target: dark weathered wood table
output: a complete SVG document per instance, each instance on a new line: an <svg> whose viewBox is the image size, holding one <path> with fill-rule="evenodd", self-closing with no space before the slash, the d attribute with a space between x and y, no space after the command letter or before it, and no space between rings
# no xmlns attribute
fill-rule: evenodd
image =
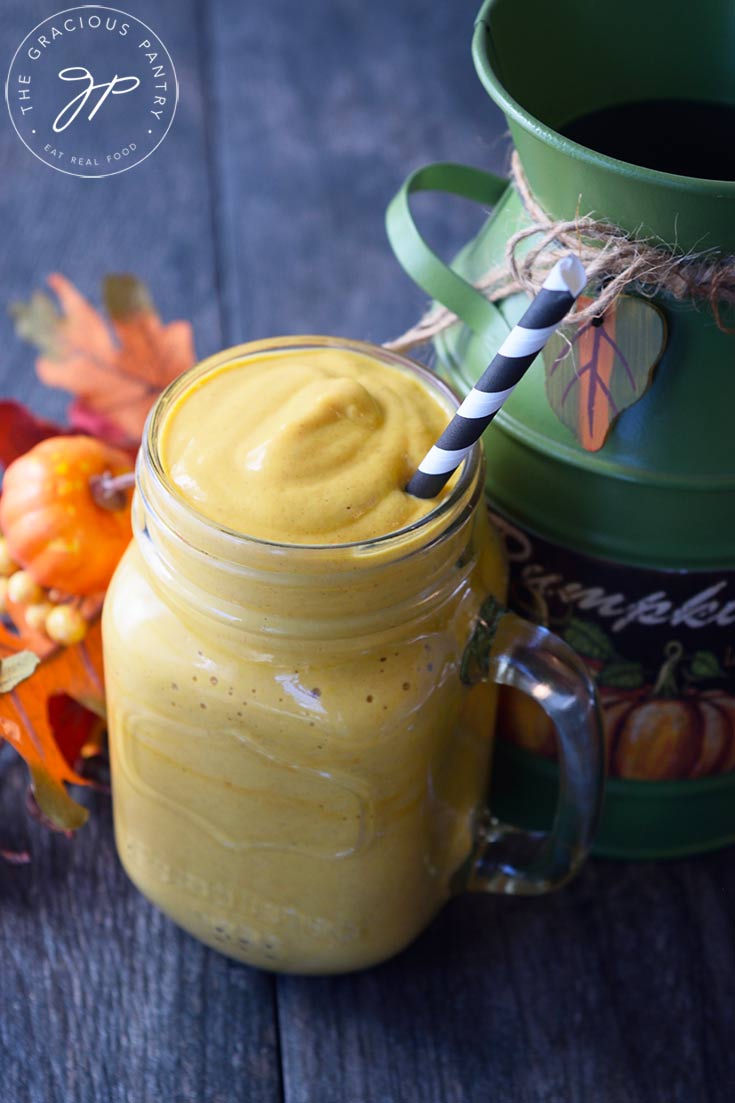
<svg viewBox="0 0 735 1103"><path fill-rule="evenodd" d="M152 908L130 885L115 858L108 799L91 797L92 822L72 841L45 833L23 814L24 769L7 749L0 756L0 839L33 852L32 865L0 868L0 1103L390 1103L401 1100L510 1103L724 1103L735 1098L735 856L732 851L685 862L632 865L592 862L573 886L552 898L536 900L465 897L453 902L420 941L393 962L365 974L325 980L278 978L243 968L200 946ZM468 57L476 0L426 3L418 0L268 0L126 0L125 6L163 36L177 64L182 96L174 126L158 153L129 173L96 182L60 175L36 162L17 140L6 115L0 130L0 252L3 301L27 297L51 270L60 269L94 299L105 271L133 271L148 280L165 319L191 318L200 355L247 338L290 332L339 333L380 341L408 327L423 303L393 260L382 229L383 208L409 169L429 160L455 159L503 170L507 155L502 119L483 94ZM33 357L1 316L0 394L23 397L48 414L62 414L66 398L42 391L32 372ZM43 0L3 0L0 36L5 66L21 38L56 6ZM457 205L436 211L428 201L424 212L437 246L448 252L472 234L480 216Z"/></svg>

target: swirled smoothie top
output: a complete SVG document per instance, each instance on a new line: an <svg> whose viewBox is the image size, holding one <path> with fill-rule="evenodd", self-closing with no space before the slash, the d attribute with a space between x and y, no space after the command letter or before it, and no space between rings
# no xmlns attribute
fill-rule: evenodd
<svg viewBox="0 0 735 1103"><path fill-rule="evenodd" d="M452 415L419 379L354 350L306 349L271 352L226 364L197 380L176 399L163 424L160 451L165 471L184 499L208 519L241 533L278 543L337 544L364 541L402 529L434 509L438 501L416 499L405 492L405 484Z"/></svg>

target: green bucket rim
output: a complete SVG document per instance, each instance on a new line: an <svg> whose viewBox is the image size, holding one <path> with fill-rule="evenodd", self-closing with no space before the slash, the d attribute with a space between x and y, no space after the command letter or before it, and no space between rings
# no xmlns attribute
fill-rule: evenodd
<svg viewBox="0 0 735 1103"><path fill-rule="evenodd" d="M490 30L489 14L492 10L505 0L485 0L475 21L472 43L472 56L477 74L485 89L499 107L525 130L555 149L590 165L612 170L625 177L685 190L689 193L696 190L714 197L721 197L724 189L728 197L735 197L735 181L715 180L679 175L635 165L592 150L564 136L533 115L511 96L494 71L486 49L486 37ZM523 0L511 0L517 6Z"/></svg>

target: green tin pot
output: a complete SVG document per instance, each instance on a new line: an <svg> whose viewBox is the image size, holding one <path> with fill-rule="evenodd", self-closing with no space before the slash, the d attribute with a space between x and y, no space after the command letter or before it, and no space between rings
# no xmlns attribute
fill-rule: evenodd
<svg viewBox="0 0 735 1103"><path fill-rule="evenodd" d="M637 857L674 856L735 842L735 772L735 732L735 436L735 338L718 327L708 308L661 297L655 301L667 318L667 342L648 392L618 418L600 451L586 452L551 410L546 397L543 365L539 358L485 434L489 501L513 539L527 550L511 568L522 591L532 570L557 573L560 593L570 582L588 601L561 616L560 624L595 645L585 655L604 687L607 670L646 669L645 685L607 693L615 720L613 764L625 766L625 747L644 737L679 748L662 774L677 780L610 779L597 850L603 855ZM664 0L618 0L613 7L568 0L485 0L472 40L475 65L486 90L504 111L531 190L550 217L569 218L590 210L627 230L683 250L713 249L735 254L735 183L677 176L618 161L572 142L557 131L573 119L606 106L659 98L735 102L735 25L729 0L708 0L696 6ZM423 289L462 320L436 339L441 371L463 392L469 389L527 303L521 294L491 305L468 283L503 261L507 238L530 221L514 188L488 173L458 165L433 165L411 175L387 211L388 234L398 259ZM410 214L410 195L422 189L462 195L494 209L482 231L447 268L425 245ZM554 803L555 763L501 741L494 777L494 806L506 818L536 827ZM614 630L589 595L599 590L650 603L641 623ZM649 611L659 593L658 614Z"/></svg>

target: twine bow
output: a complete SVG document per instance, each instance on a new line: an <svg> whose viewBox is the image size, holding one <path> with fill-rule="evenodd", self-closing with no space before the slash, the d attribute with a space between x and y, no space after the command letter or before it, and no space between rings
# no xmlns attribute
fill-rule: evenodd
<svg viewBox="0 0 735 1103"><path fill-rule="evenodd" d="M522 291L535 296L552 266L569 250L577 254L587 270L590 287L597 289L591 301L568 318L570 325L581 325L603 315L621 294L635 285L637 294L650 299L665 292L677 300L708 304L719 328L725 332L734 332L723 323L719 312L721 305L735 305L735 256L723 257L716 248L682 254L629 233L607 220L595 218L590 214L567 220L555 220L549 217L532 194L518 155L514 150L511 163L511 177L532 223L511 236L506 244L504 264L491 269L473 284L491 303ZM383 346L394 351L407 351L426 343L459 320L457 315L440 305L429 310L411 329ZM532 239L538 240L521 255L518 247Z"/></svg>

